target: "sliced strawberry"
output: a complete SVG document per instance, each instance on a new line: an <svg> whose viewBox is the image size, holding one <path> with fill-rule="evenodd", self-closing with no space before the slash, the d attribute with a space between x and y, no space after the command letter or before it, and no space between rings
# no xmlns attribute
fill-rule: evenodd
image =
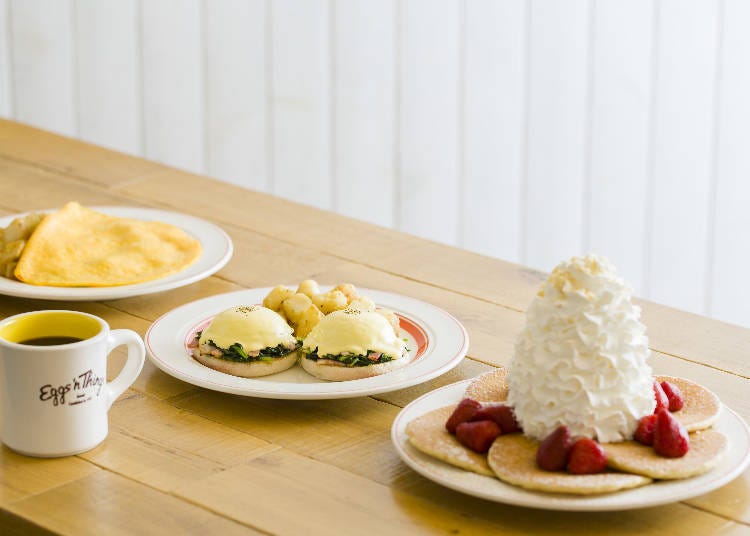
<svg viewBox="0 0 750 536"><path fill-rule="evenodd" d="M501 404L492 404L481 407L471 420L474 421L487 420L491 420L500 426L503 434L515 433L521 431L521 429L516 419L512 407Z"/></svg>
<svg viewBox="0 0 750 536"><path fill-rule="evenodd" d="M480 453L486 453L494 441L501 433L500 427L493 421L489 420L481 420L483 421L467 422L460 423L456 428L456 437L462 444L474 451Z"/></svg>
<svg viewBox="0 0 750 536"><path fill-rule="evenodd" d="M543 440L540 445L536 457L537 465L541 468L548 471L559 471L564 470L567 464L570 450L572 445L570 434L566 426L560 426Z"/></svg>
<svg viewBox="0 0 750 536"><path fill-rule="evenodd" d="M482 407L479 402L470 398L464 398L457 406L446 422L446 429L452 434L456 434L456 427L461 423L470 421L477 411Z"/></svg>
<svg viewBox="0 0 750 536"><path fill-rule="evenodd" d="M666 457L675 458L684 456L689 451L689 439L688 434L684 426L667 410L662 408L656 411L656 424L654 428L654 436L653 447L657 454Z"/></svg>
<svg viewBox="0 0 750 536"><path fill-rule="evenodd" d="M655 413L661 408L669 409L669 400L661 385L657 381L653 381L653 386L654 394L656 402L656 406L654 412Z"/></svg>
<svg viewBox="0 0 750 536"><path fill-rule="evenodd" d="M655 414L645 416L640 419L636 430L634 434L634 439L639 443L650 446L653 445L654 439L654 429L657 417Z"/></svg>
<svg viewBox="0 0 750 536"><path fill-rule="evenodd" d="M668 407L669 411L674 412L682 409L684 402L683 396L679 388L674 384L663 380L660 385L662 388L668 399L669 403Z"/></svg>
<svg viewBox="0 0 750 536"><path fill-rule="evenodd" d="M605 470L607 463L606 455L602 447L595 440L588 438L581 438L574 443L570 451L567 467L568 472L574 474L592 474L599 473Z"/></svg>

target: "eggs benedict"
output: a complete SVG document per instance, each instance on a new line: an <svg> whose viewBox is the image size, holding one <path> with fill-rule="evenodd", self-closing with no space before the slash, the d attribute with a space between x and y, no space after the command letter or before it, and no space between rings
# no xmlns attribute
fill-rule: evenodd
<svg viewBox="0 0 750 536"><path fill-rule="evenodd" d="M321 379L335 381L359 379L379 375L405 366L409 361L409 354L404 341L400 338L387 318L377 312L348 308L325 315L306 337L300 350L301 355L300 363L307 372Z"/></svg>
<svg viewBox="0 0 750 536"><path fill-rule="evenodd" d="M300 344L293 334L293 330L278 313L261 306L238 306L227 310L217 315L205 329L197 333L191 345L193 357L202 364L216 370L232 375L244 377L257 377L276 373L288 369L296 363Z"/></svg>

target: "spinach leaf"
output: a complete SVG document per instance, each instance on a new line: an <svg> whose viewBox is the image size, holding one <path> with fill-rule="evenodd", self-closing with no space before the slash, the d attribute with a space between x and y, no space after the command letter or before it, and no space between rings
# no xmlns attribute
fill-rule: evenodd
<svg viewBox="0 0 750 536"><path fill-rule="evenodd" d="M374 361L368 358L367 356L372 350L368 350L365 354L327 354L323 356L319 356L316 349L311 352L306 353L306 358L315 361L322 359L328 359L337 361L348 367L358 367L384 363L393 360L393 357L382 353L378 359Z"/></svg>
<svg viewBox="0 0 750 536"><path fill-rule="evenodd" d="M295 348L287 348L280 344L274 347L268 347L261 350L258 356L249 356L242 345L237 342L226 348L219 348L213 341L209 339L208 344L212 345L220 349L224 354L219 358L237 362L271 361L275 358L282 357L296 350L301 344L299 342Z"/></svg>

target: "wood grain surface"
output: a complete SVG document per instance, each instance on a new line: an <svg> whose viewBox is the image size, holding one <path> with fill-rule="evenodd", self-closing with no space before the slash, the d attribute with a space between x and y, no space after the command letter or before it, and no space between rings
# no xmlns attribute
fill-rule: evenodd
<svg viewBox="0 0 750 536"><path fill-rule="evenodd" d="M6 121L0 121L0 215L58 206L72 199L88 205L136 205L178 210L221 224L235 242L235 257L222 271L204 281L165 293L103 302L50 302L0 296L0 318L35 309L71 307L101 316L114 328L130 328L143 335L151 322L176 306L214 294L312 277L323 283L348 282L416 297L448 310L466 326L472 343L467 357L456 369L427 383L392 393L345 400L295 401L247 398L198 388L167 375L147 362L137 382L112 406L108 439L98 447L78 456L47 460L22 457L3 447L0 451L0 525L10 533L123 534L205 533L316 534L556 534L574 531L581 534L713 534L746 534L750 529L750 476L748 472L721 489L691 500L648 509L610 513L543 512L488 502L448 490L416 474L401 462L390 442L390 424L403 406L430 390L509 363L515 338L523 323L525 309L544 275L532 270L176 170ZM651 362L655 372L691 378L716 391L725 403L750 420L750 330L646 302L640 302L654 352ZM113 378L125 360L122 351L113 353L107 374Z"/></svg>

